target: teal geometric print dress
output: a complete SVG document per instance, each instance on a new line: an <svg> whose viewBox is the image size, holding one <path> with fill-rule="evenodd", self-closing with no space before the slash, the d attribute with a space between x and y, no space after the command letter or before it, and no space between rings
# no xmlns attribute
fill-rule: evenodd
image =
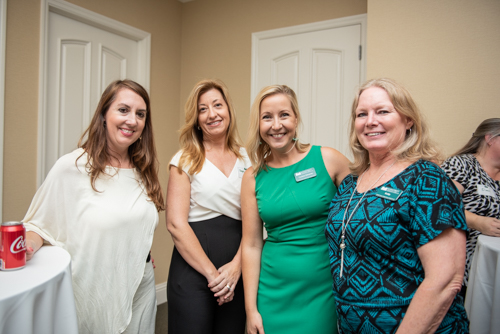
<svg viewBox="0 0 500 334"><path fill-rule="evenodd" d="M354 191L346 216L349 217L363 194L355 190L358 178L352 175L347 176L340 185L336 196L332 201L325 230L329 245L329 251L334 294L336 299L339 322L340 333L360 333L383 334L396 332L418 287L425 277L423 267L417 252L418 248L431 241L448 228L466 230L464 210L460 194L452 182L438 166L428 161L420 160L408 167L388 182L367 192L363 200L356 210L346 230L342 278L340 277L341 257L340 243L343 219L346 207ZM465 311L462 297L457 295L436 332L453 334L468 333L468 321ZM380 190L384 187L401 190L400 198L390 199L380 197Z"/></svg>
<svg viewBox="0 0 500 334"><path fill-rule="evenodd" d="M328 334L337 333L337 325L335 305L332 290L332 281L329 269L328 247L324 232L330 202L336 192L336 188L329 175L324 164L319 146L313 146L305 158L295 164L282 168L271 168L266 171L261 171L256 177L256 195L260 217L264 223L268 233L268 237L263 247L257 301L258 308L263 320L265 334ZM297 182L294 174L314 167L316 176Z"/></svg>

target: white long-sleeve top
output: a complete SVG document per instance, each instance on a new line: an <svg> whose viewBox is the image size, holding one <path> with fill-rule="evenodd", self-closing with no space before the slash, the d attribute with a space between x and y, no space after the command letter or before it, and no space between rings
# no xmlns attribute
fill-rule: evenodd
<svg viewBox="0 0 500 334"><path fill-rule="evenodd" d="M98 192L94 191L91 186L90 177L84 168L88 158L86 153L75 163L76 159L83 153L83 149L77 149L58 160L37 192L23 221L27 231L34 231L50 244L64 248L70 253L72 260L72 276L80 334L91 333L122 333L127 327L131 319L133 297L143 276L147 256L152 244L153 235L159 219L155 205L148 197L140 182L140 174L134 169L120 169L108 167L106 171L111 175L101 175L95 184Z"/></svg>

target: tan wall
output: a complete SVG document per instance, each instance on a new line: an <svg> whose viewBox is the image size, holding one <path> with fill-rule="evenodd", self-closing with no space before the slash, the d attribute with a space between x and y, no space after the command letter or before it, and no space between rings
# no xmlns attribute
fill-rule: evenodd
<svg viewBox="0 0 500 334"><path fill-rule="evenodd" d="M141 1L105 0L69 0L69 2L151 33L152 37L151 80L151 97L157 148L161 166L160 179L166 191L168 161L178 148L178 129L183 120L182 106L193 84L201 78L218 77L225 81L230 88L238 112L239 128L245 130L250 102L250 69L251 33L271 29L366 13L366 0L313 0L306 2L299 0L260 0L248 2L225 0L197 0L184 4L174 0L145 0ZM3 221L22 219L36 190L39 52L40 34L40 0L8 1L7 30L5 117L4 182ZM160 223L155 235L153 250L156 266L156 283L167 281L169 263L173 244L165 226L164 214L162 212Z"/></svg>
<svg viewBox="0 0 500 334"><path fill-rule="evenodd" d="M4 185L3 221L23 219L36 189L38 98L40 15L40 0L9 0L7 15L5 126ZM130 1L116 0L71 0L69 2L151 33L151 76L150 89L153 123L158 153L161 166L160 179L165 191L168 177L166 167L170 158L178 149L177 132L179 121L180 44L181 14L182 4L174 0L157 1L153 0ZM153 254L157 265L156 276L157 283L166 281L173 244L165 225L164 213L161 212L159 225L154 237Z"/></svg>
<svg viewBox="0 0 500 334"><path fill-rule="evenodd" d="M255 0L246 2L230 0L196 0L183 4L175 0L145 0L141 1L105 0L71 0L72 3L152 33L151 95L158 152L162 169L160 175L162 185L166 187L168 161L177 149L177 130L183 121L182 107L191 88L196 81L205 77L220 78L228 84L237 110L238 124L242 137L246 137L247 119L250 103L251 33L266 30L360 14L368 12L368 78L376 76L389 76L401 81L411 90L430 121L436 139L448 154L462 145L482 119L499 115L498 107L492 104L500 83L500 68L497 64L500 52L500 2L496 0L487 1L443 0L439 1L375 0L362 1L342 0ZM36 190L36 162L37 142L40 0L8 0L5 112L4 185L3 220L22 219ZM165 228L164 215L160 214L161 220L155 236L153 251L157 266L156 275L157 283L166 282L172 246L171 238Z"/></svg>
<svg viewBox="0 0 500 334"><path fill-rule="evenodd" d="M493 117L500 117L500 111L495 99L500 91L500 67L498 63L500 58L500 0L451 0L429 1L397 0L368 0L368 13L367 78L382 76L391 77L401 82L410 90L424 112L431 126L433 136L447 154L451 154L466 143L477 126L482 120Z"/></svg>
<svg viewBox="0 0 500 334"><path fill-rule="evenodd" d="M223 0L196 0L184 4L182 24L182 57L181 80L181 106L184 103L191 89L197 81L206 78L219 78L227 84L236 109L239 132L244 140L248 126L248 116L250 107L251 65L251 34L256 32L366 13L367 0L259 0L245 1ZM181 117L181 125L185 119Z"/></svg>

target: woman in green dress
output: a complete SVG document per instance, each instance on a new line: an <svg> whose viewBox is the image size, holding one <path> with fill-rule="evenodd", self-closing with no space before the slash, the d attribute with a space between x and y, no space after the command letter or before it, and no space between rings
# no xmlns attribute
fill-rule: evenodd
<svg viewBox="0 0 500 334"><path fill-rule="evenodd" d="M241 194L243 226L242 249L243 276L248 333L270 334L283 333L305 333L326 334L337 333L335 302L331 290L332 282L329 268L328 247L324 234L324 230L329 204L342 180L349 172L347 159L339 152L331 148L302 144L298 139L298 128L301 123L296 96L292 89L284 85L266 86L257 96L252 107L247 151L253 166L246 171L243 177ZM263 242L263 222L269 237Z"/></svg>

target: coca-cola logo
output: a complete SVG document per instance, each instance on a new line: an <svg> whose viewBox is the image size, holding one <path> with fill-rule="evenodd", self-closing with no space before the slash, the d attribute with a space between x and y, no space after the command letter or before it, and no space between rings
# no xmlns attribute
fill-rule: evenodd
<svg viewBox="0 0 500 334"><path fill-rule="evenodd" d="M12 242L10 249L11 253L18 253L22 251L26 250L26 243L23 236L20 236Z"/></svg>

